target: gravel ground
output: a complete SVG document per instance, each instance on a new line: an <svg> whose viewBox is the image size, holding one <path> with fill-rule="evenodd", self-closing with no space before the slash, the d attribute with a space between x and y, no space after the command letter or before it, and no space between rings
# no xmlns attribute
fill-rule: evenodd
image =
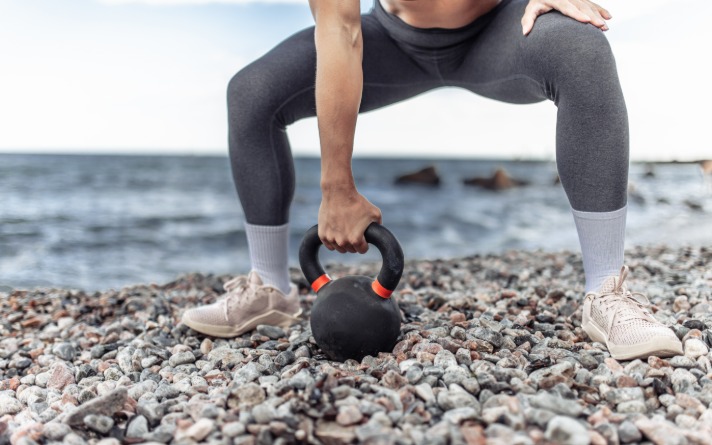
<svg viewBox="0 0 712 445"><path fill-rule="evenodd" d="M582 270L579 256L571 253L516 252L458 259L408 262L396 297L406 318L394 352L343 363L328 361L311 339L307 318L314 299L297 269L292 277L300 283L304 320L288 329L264 326L239 338L227 340L203 337L179 323L182 310L215 300L228 276L186 275L167 285L141 285L91 294L76 290L46 289L0 293L0 444L67 443L71 444L196 443L224 444L357 443L384 444L712 444L712 269L712 248L647 247L628 251L631 289L648 293L656 318L672 327L685 344L685 356L619 362L611 358L602 344L591 343L581 329ZM375 275L380 264L329 267L332 277L347 274Z"/></svg>

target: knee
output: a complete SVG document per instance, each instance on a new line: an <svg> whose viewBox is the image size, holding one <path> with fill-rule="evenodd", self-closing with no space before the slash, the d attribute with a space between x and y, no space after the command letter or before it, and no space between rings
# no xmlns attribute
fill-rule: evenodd
<svg viewBox="0 0 712 445"><path fill-rule="evenodd" d="M545 62L551 69L558 73L574 73L596 75L600 75L606 72L615 74L615 62L609 42L602 31L593 25L576 21L557 12L551 12L538 17L535 26L527 40L533 55L538 59Z"/></svg>
<svg viewBox="0 0 712 445"><path fill-rule="evenodd" d="M271 105L272 100L268 83L268 75L262 71L259 63L254 63L244 68L232 77L227 86L227 97L228 117L231 125L252 125L257 121L268 121L272 112Z"/></svg>
<svg viewBox="0 0 712 445"><path fill-rule="evenodd" d="M227 98L228 112L231 117L237 114L244 109L252 109L256 104L257 96L253 93L256 89L260 89L260 85L257 82L258 79L251 75L249 67L246 67L235 74L230 80L227 87Z"/></svg>

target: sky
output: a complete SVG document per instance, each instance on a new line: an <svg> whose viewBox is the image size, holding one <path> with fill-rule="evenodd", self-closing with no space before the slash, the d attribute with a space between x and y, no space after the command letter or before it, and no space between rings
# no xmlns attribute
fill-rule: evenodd
<svg viewBox="0 0 712 445"><path fill-rule="evenodd" d="M0 152L147 153L211 154L224 155L227 151L225 93L227 82L237 71L295 32L314 23L305 0L0 0ZM614 14L607 35L615 53L630 118L632 160L689 160L712 158L710 131L712 92L710 85L712 30L707 23L712 13L710 0L600 0ZM456 88L437 90L396 105L359 116L354 156L390 155L401 156L506 157L554 159L555 106L548 102L527 106L502 104ZM315 119L305 119L288 129L295 155L318 155L319 145ZM362 11L368 11L373 0L362 0Z"/></svg>

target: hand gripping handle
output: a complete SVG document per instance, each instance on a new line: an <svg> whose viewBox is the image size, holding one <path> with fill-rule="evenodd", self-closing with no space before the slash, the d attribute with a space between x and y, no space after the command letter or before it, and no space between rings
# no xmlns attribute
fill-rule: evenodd
<svg viewBox="0 0 712 445"><path fill-rule="evenodd" d="M393 291L397 286L401 278L404 266L404 257L402 249L395 236L383 226L376 223L371 223L364 233L366 241L374 246L380 251L382 258L382 266L377 278L372 285L373 292L384 298L389 298ZM331 280L319 262L318 253L322 243L318 235L318 225L315 225L306 232L299 251L299 260L302 271L315 292Z"/></svg>

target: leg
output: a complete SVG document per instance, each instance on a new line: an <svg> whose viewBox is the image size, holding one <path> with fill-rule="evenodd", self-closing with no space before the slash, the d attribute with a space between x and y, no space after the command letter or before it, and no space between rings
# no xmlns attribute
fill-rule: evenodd
<svg viewBox="0 0 712 445"><path fill-rule="evenodd" d="M490 26L466 56L456 79L475 92L498 99L518 103L530 102L545 98L553 100L558 107L557 126L557 164L562 182L572 207L581 245L586 279L586 296L583 306L582 327L592 339L605 344L614 358L624 360L651 355L669 356L683 353L681 344L673 332L655 319L645 307L645 297L632 295L624 285L628 270L623 264L628 164L628 137L627 114L611 50L602 32L590 25L582 24L557 13L550 13L539 17L529 37L522 37L519 22L526 2L514 0L503 7Z"/></svg>
<svg viewBox="0 0 712 445"><path fill-rule="evenodd" d="M231 81L228 88L229 146L233 176L246 219L246 229L253 268L269 282L284 290L290 288L287 270L288 218L295 185L294 168L286 128L290 124L302 118L315 116L314 77L316 62L313 27L296 34L238 73ZM364 45L364 88L361 107L362 111L372 110L413 96L436 86L387 36L375 19L368 15L362 17Z"/></svg>
<svg viewBox="0 0 712 445"><path fill-rule="evenodd" d="M503 6L464 56L461 65L449 75L450 83L462 86L487 97L514 103L532 103L548 98L557 105L557 167L575 217L583 254L587 291L598 289L605 279L619 271L623 263L623 254L628 166L628 136L627 113L611 49L603 33L591 25L580 23L556 12L540 15L530 36L522 37L520 21L527 2L514 0Z"/></svg>

